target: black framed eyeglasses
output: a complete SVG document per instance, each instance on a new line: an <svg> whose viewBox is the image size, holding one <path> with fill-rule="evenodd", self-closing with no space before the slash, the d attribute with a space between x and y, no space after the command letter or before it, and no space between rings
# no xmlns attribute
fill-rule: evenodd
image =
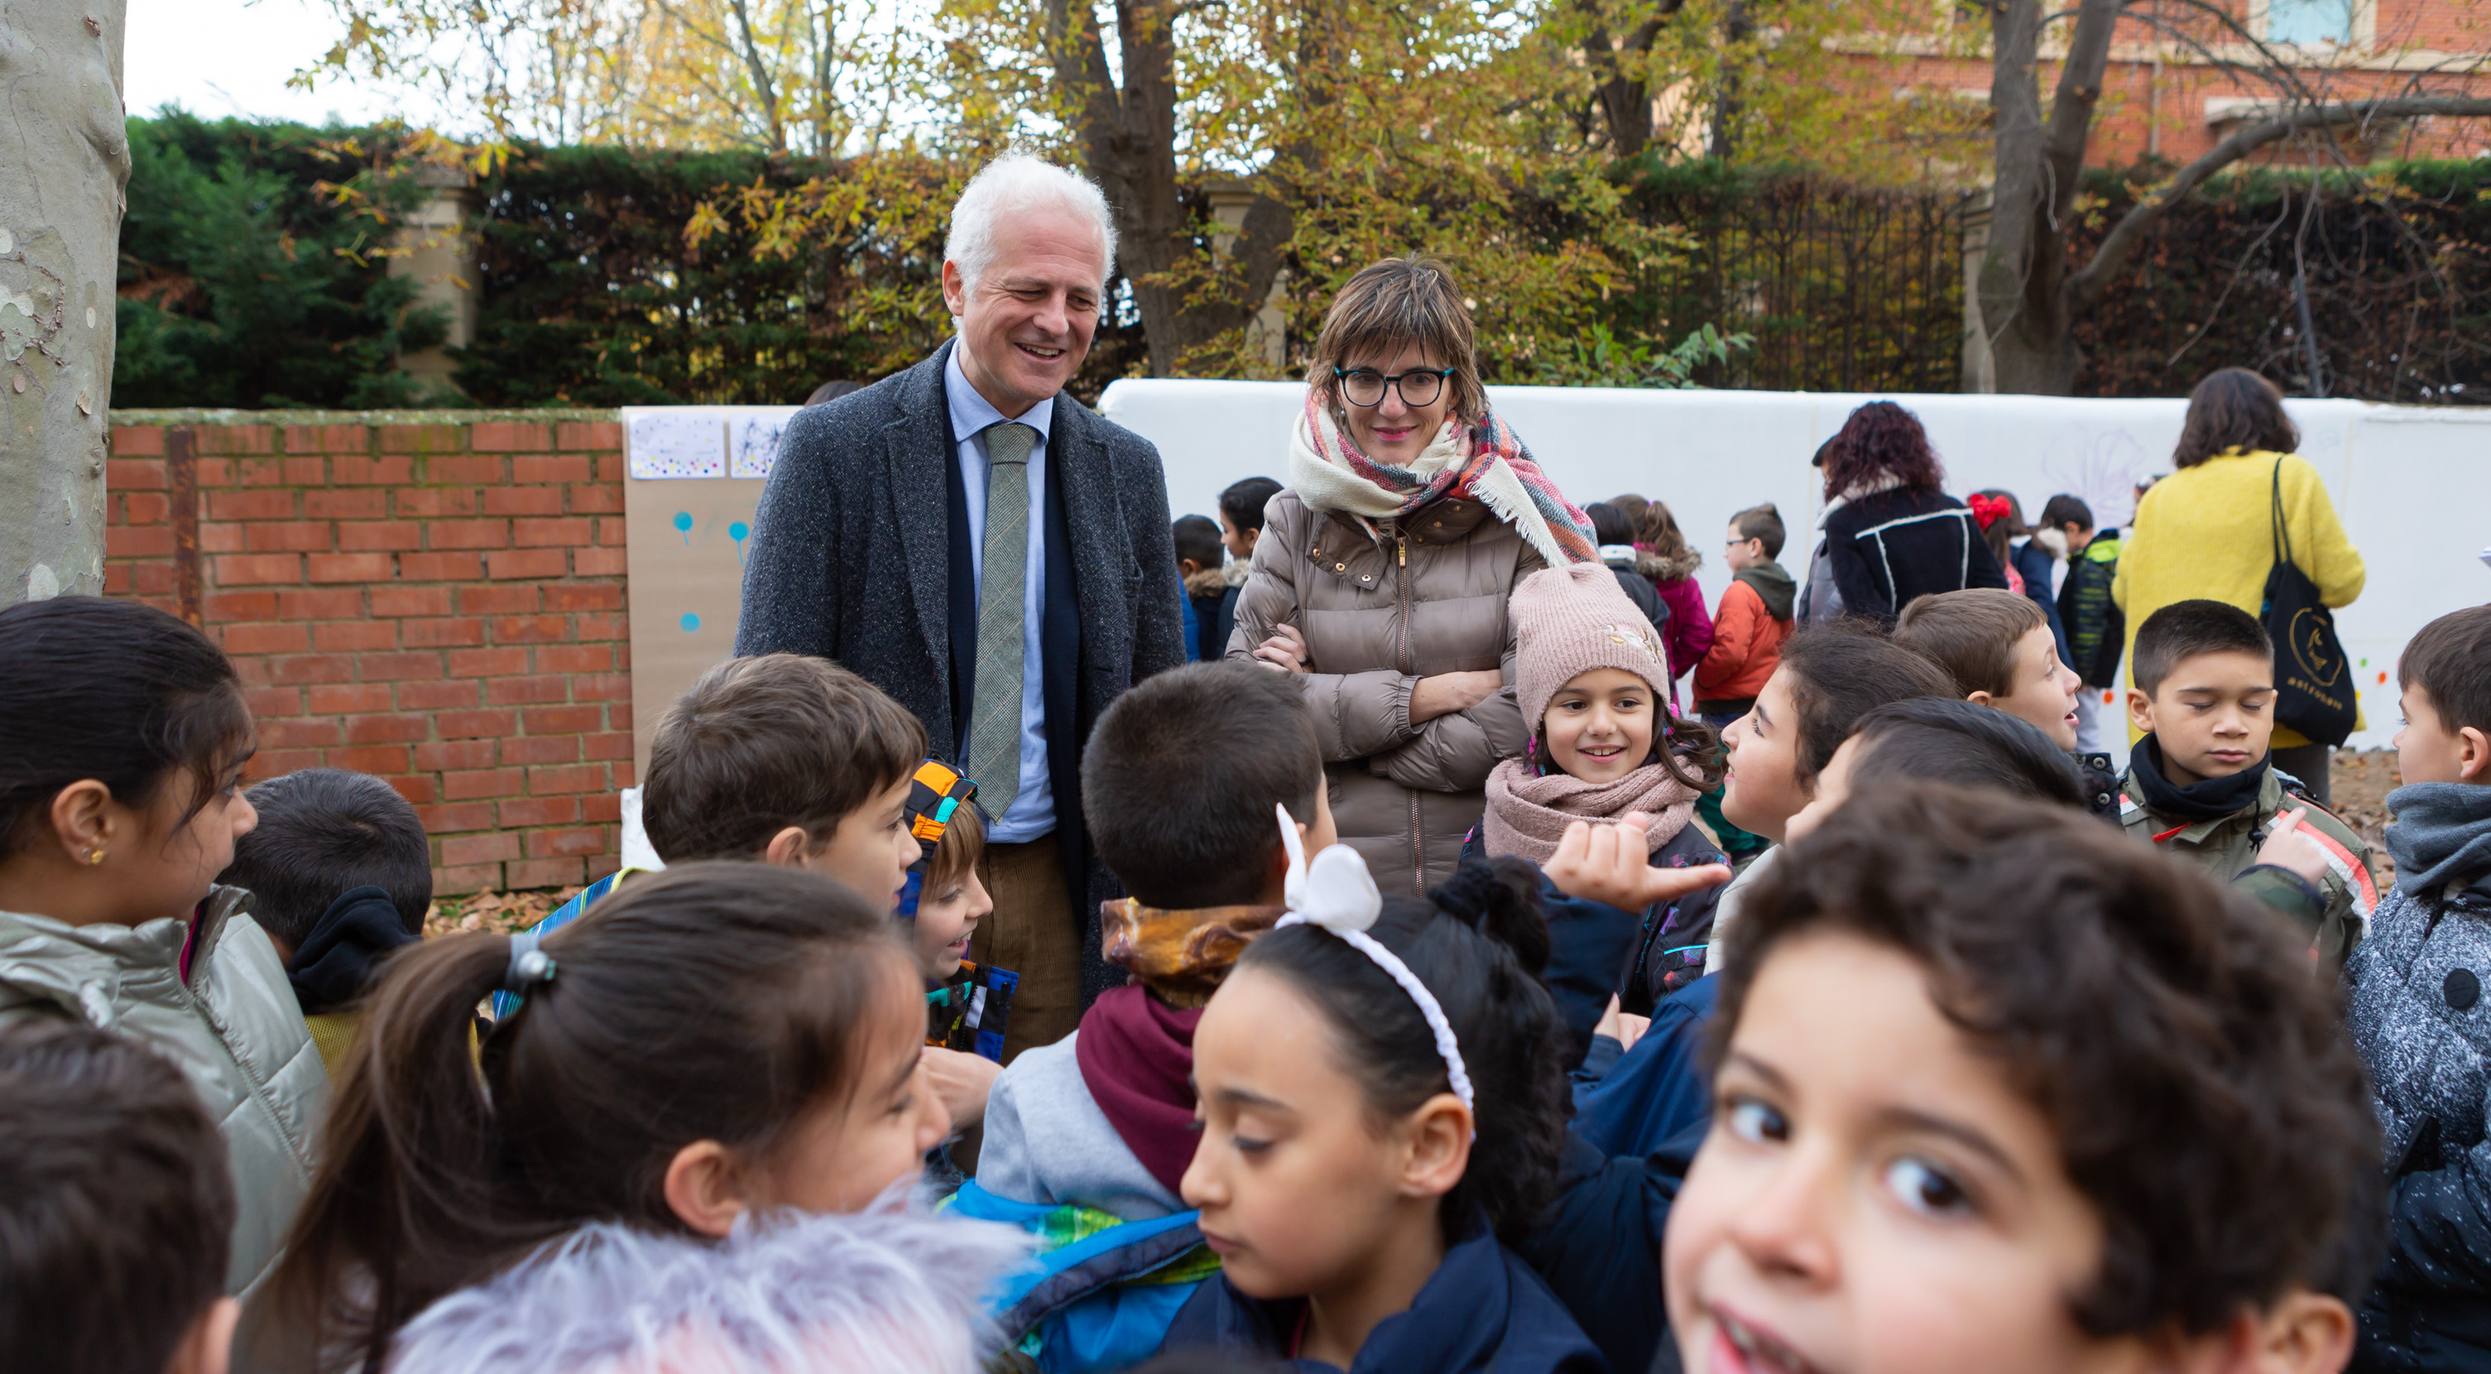
<svg viewBox="0 0 2491 1374"><path fill-rule="evenodd" d="M1404 403L1413 408L1423 408L1435 402L1442 393L1445 382L1455 372L1454 368L1416 369L1389 375L1371 368L1344 369L1336 366L1333 371L1343 397L1349 404L1362 408L1374 408L1382 403L1387 387L1397 387Z"/></svg>

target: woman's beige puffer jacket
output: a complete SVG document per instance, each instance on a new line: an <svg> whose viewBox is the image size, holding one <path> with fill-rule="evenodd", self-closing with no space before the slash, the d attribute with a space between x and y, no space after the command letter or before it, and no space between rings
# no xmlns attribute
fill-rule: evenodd
<svg viewBox="0 0 2491 1374"><path fill-rule="evenodd" d="M1314 511L1287 489L1272 498L1237 611L1227 657L1246 658L1284 622L1298 626L1311 659L1302 681L1327 766L1330 806L1341 839L1363 855L1383 892L1420 894L1453 872L1464 837L1482 816L1485 778L1501 760L1521 754L1527 737L1513 690L1516 634L1507 606L1518 581L1545 563L1515 532L1476 501L1448 497L1371 533L1354 517ZM1414 725L1407 714L1412 689L1423 676L1501 668L1505 688L1468 710Z"/></svg>

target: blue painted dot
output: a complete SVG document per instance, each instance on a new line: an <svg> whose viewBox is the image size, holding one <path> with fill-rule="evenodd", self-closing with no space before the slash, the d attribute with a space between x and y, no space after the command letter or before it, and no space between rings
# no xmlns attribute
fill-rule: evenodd
<svg viewBox="0 0 2491 1374"><path fill-rule="evenodd" d="M750 527L745 521L735 521L730 524L728 531L731 539L740 543L749 537L751 532Z"/></svg>
<svg viewBox="0 0 2491 1374"><path fill-rule="evenodd" d="M685 542L689 545L691 532L694 526L693 516L688 512L678 512L673 516L672 525L683 535Z"/></svg>
<svg viewBox="0 0 2491 1374"><path fill-rule="evenodd" d="M680 627L684 632L689 633L697 632L701 624L701 618L697 613L687 612L680 617Z"/></svg>

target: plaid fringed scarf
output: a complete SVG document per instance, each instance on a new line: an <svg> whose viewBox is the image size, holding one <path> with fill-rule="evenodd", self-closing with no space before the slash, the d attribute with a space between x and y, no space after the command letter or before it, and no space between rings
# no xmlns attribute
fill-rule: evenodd
<svg viewBox="0 0 2491 1374"><path fill-rule="evenodd" d="M1492 412L1467 428L1450 417L1423 453L1406 467L1380 464L1367 457L1333 419L1312 387L1294 432L1289 465L1289 486L1309 508L1377 520L1402 518L1452 493L1481 501L1497 518L1514 527L1550 566L1599 561L1588 518L1568 501L1536 464L1517 435Z"/></svg>

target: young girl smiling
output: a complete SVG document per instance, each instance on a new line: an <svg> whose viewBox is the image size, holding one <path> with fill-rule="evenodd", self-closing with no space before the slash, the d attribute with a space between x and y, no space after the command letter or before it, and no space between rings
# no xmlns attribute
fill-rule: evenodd
<svg viewBox="0 0 2491 1374"><path fill-rule="evenodd" d="M1717 749L1710 729L1668 713L1668 662L1656 635L1603 567L1579 564L1532 573L1514 594L1512 616L1518 626L1517 696L1532 738L1524 756L1503 762L1489 777L1479 846L1491 857L1517 856L1548 867L1570 823L1640 820L1653 867L1686 868L1727 863L1692 820L1696 800L1719 781ZM1709 887L1642 911L1619 994L1627 1011L1639 1013L1701 973L1718 888ZM1543 892L1544 903L1565 900Z"/></svg>

